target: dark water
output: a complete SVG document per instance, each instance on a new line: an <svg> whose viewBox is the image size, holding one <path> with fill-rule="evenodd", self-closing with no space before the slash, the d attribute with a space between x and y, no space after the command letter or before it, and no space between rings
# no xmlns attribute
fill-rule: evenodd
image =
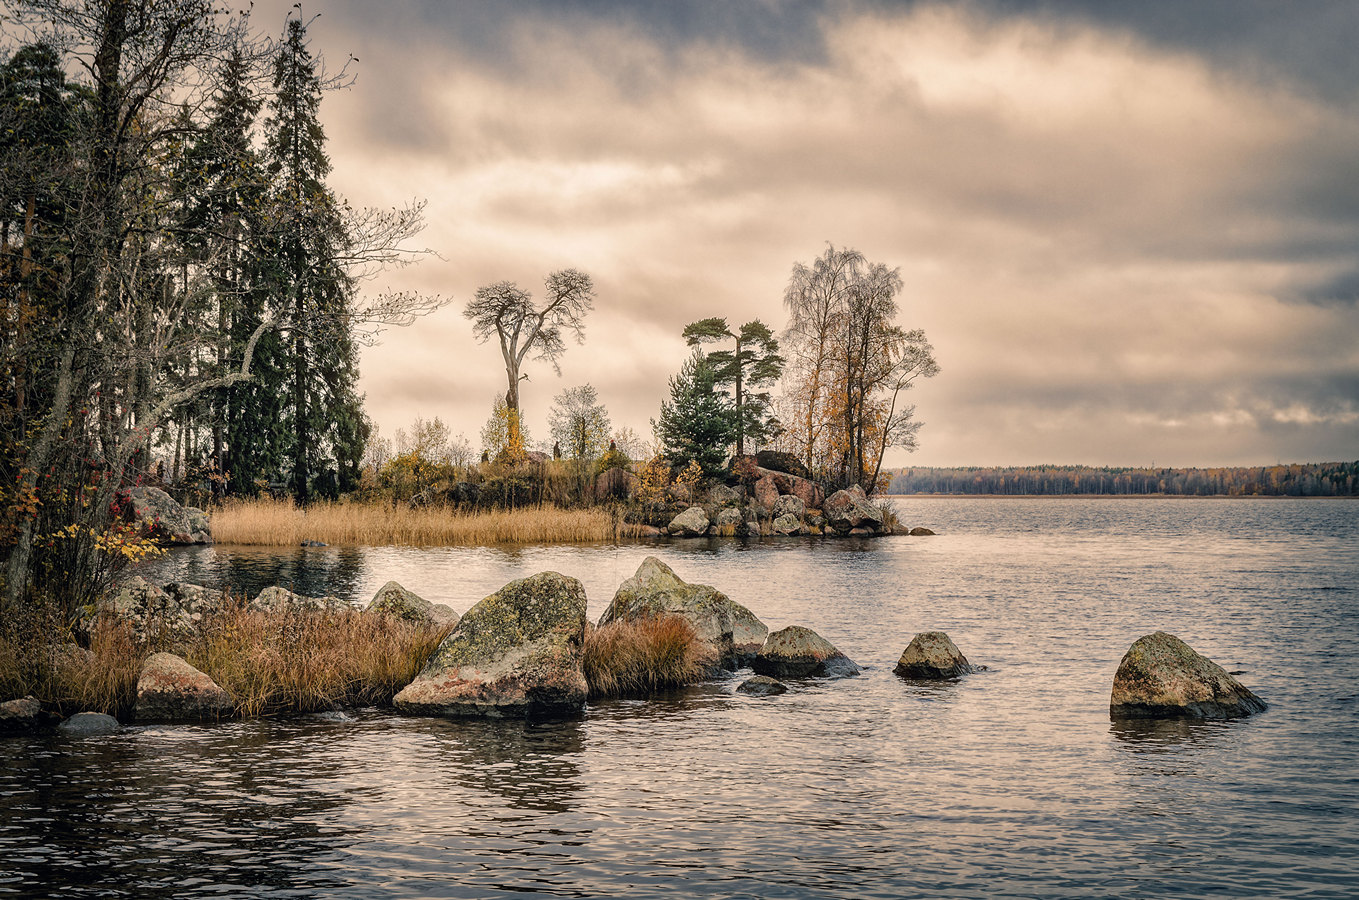
<svg viewBox="0 0 1359 900"><path fill-rule="evenodd" d="M898 501L906 521L936 528L937 538L759 544L700 541L616 548L302 550L277 556L222 548L185 552L161 562L156 578L225 579L253 591L262 579L364 599L389 577L460 611L512 578L551 568L583 580L595 615L646 554L657 553L687 579L717 585L775 627L810 625L866 668L861 678L800 683L784 696L761 700L733 693L740 676L651 701L594 703L580 720L545 724L450 722L359 711L351 722L242 722L210 727L134 727L108 738L0 739L0 893L48 896L490 897L536 892L566 896L785 897L1355 897L1359 892L1359 505L1357 500L914 499ZM1169 629L1232 671L1272 705L1265 714L1231 723L1112 726L1107 713L1110 679L1121 655L1140 634ZM914 632L942 628L987 672L930 688L897 680L890 668Z"/></svg>

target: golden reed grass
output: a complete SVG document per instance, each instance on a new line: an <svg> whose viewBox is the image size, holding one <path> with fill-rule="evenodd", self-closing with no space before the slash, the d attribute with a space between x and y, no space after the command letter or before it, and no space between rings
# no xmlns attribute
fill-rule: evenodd
<svg viewBox="0 0 1359 900"><path fill-rule="evenodd" d="M634 621L616 621L600 627L587 626L583 656L583 664L590 697L611 697L634 696L695 683L707 677L717 660L717 653L711 645L700 639L689 622L680 616L665 616Z"/></svg>
<svg viewBox="0 0 1359 900"><path fill-rule="evenodd" d="M229 503L212 514L212 536L217 543L280 546L295 546L307 540L331 544L440 546L548 543L589 543L639 535L639 526L620 521L603 508L566 510L548 506L481 512L464 512L438 507L414 509L380 503L318 503L301 510L288 501L264 499Z"/></svg>
<svg viewBox="0 0 1359 900"><path fill-rule="evenodd" d="M52 639L52 631L45 628L6 628L0 631L0 698L8 699L31 695L42 701L46 707L68 714L81 711L94 711L117 715L129 713L135 701L136 684L142 663L148 652L138 645L128 624L101 616L91 630L89 651Z"/></svg>

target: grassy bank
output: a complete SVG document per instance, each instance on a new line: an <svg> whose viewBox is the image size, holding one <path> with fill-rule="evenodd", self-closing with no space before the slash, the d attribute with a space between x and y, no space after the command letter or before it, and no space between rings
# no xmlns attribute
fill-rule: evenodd
<svg viewBox="0 0 1359 900"><path fill-rule="evenodd" d="M405 504L321 503L300 510L289 501L255 500L230 503L212 514L212 536L218 543L281 546L295 546L306 540L333 544L438 546L547 543L585 543L637 536L639 527L622 521L603 508L569 510L543 506L504 511L463 512L442 508L409 509Z"/></svg>

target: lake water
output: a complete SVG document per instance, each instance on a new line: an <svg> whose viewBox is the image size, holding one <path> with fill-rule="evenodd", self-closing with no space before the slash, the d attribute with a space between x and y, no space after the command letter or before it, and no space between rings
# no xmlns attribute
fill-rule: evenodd
<svg viewBox="0 0 1359 900"><path fill-rule="evenodd" d="M657 554L687 580L715 585L756 612L772 629L803 623L865 667L860 678L794 683L784 696L757 700L734 692L744 673L653 700L591 704L580 719L551 723L441 721L358 710L351 722L247 721L204 727L130 727L111 737L0 739L0 893L39 896L489 897L536 893L573 897L1357 897L1359 886L1359 500L914 498L897 501L905 522L933 527L939 536L858 541L678 541L653 545L492 549L303 549L280 554L225 547L181 550L157 563L157 580L225 581L252 591L269 581L366 600L388 578L461 612L511 579L549 568L583 580L594 618L647 554ZM1118 725L1108 719L1109 684L1120 657L1139 635L1167 629L1230 670L1271 705L1263 715L1225 723ZM891 667L916 631L942 629L986 672L930 687L898 680Z"/></svg>

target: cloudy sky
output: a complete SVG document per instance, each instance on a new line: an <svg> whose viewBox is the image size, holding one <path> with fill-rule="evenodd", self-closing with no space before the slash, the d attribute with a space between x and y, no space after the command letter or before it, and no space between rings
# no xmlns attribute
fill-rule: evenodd
<svg viewBox="0 0 1359 900"><path fill-rule="evenodd" d="M495 393L506 389L497 348L476 343L461 309L479 285L509 279L538 293L547 272L572 265L593 275L599 294L583 346L569 345L559 379L547 364L530 364L522 398L531 435L544 438L551 397L569 385L594 384L617 425L651 436L649 422L686 354L680 329L706 315L785 326L782 296L792 265L844 245L901 270L901 324L926 330L943 372L912 392L925 426L919 451L889 461L925 465L1080 463L1119 465L1263 464L1359 458L1359 90L1359 4L1346 2L916 3L760 0L623 4L310 0L312 46L335 68L354 55L355 86L323 101L337 191L357 205L386 206L427 199L429 224L420 241L440 255L365 285L416 289L451 297L452 304L364 352L361 386L382 433L437 415L477 445ZM255 27L279 32L289 2L256 3Z"/></svg>

